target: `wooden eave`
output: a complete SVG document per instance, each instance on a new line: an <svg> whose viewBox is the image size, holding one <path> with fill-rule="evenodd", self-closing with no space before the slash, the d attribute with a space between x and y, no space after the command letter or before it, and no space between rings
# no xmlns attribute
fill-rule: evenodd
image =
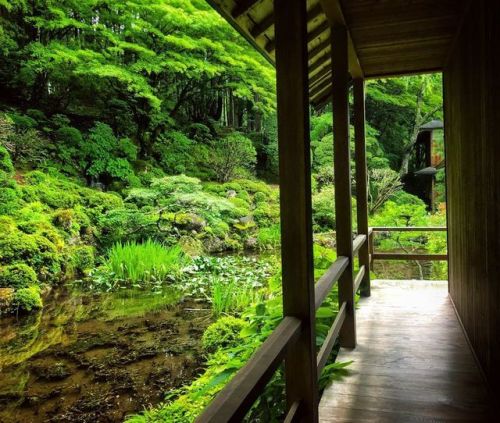
<svg viewBox="0 0 500 423"><path fill-rule="evenodd" d="M345 25L349 33L349 70L353 78L361 77L370 78L422 73L439 71L443 69L466 10L471 0L307 0L308 22L309 84L311 103L318 106L331 96L331 59L330 26L335 25ZM208 0L208 2L274 66L275 60L275 51L273 5L273 0Z"/></svg>

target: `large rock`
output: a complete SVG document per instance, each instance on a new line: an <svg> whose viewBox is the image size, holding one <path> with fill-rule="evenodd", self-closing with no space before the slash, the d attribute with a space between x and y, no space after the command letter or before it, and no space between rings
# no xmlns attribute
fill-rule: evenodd
<svg viewBox="0 0 500 423"><path fill-rule="evenodd" d="M186 230L200 232L206 225L206 221L199 216L193 213L180 213L175 216L174 225L178 227Z"/></svg>
<svg viewBox="0 0 500 423"><path fill-rule="evenodd" d="M3 315L12 313L14 308L13 306L15 289L11 288L0 288L0 315Z"/></svg>

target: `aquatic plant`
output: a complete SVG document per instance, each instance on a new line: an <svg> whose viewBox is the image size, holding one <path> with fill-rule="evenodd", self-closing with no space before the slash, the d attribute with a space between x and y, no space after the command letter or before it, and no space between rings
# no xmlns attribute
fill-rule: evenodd
<svg viewBox="0 0 500 423"><path fill-rule="evenodd" d="M239 283L237 279L230 279L228 280L217 277L212 279L212 284L209 299L212 306L212 311L215 316L219 316L226 313L234 313L239 312L260 300L262 296L257 288L244 284Z"/></svg>
<svg viewBox="0 0 500 423"><path fill-rule="evenodd" d="M281 233L280 226L281 225L277 224L269 227L260 228L257 234L257 243L259 248L264 250L269 249L277 249L281 244Z"/></svg>
<svg viewBox="0 0 500 423"><path fill-rule="evenodd" d="M148 284L175 280L187 259L179 246L167 247L160 243L152 240L148 240L143 243L129 242L124 244L120 243L116 243L110 250L106 261L104 267L109 273L115 281L125 282L134 285Z"/></svg>

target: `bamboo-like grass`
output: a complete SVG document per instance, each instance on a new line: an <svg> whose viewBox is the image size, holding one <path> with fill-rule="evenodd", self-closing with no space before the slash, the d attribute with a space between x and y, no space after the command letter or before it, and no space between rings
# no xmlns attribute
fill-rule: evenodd
<svg viewBox="0 0 500 423"><path fill-rule="evenodd" d="M109 251L106 265L113 274L115 278L128 282L134 285L141 284L156 283L171 279L178 274L185 260L184 254L179 246L167 247L160 243L152 240L148 240L143 243L131 242L115 244Z"/></svg>

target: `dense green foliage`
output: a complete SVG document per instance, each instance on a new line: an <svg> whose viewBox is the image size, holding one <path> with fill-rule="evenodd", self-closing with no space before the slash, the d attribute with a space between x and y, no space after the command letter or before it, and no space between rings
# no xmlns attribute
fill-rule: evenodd
<svg viewBox="0 0 500 423"><path fill-rule="evenodd" d="M282 317L281 276L276 251L281 242L279 210L278 169L274 71L204 0L58 0L0 0L0 290L0 313L32 312L43 307L42 292L66 280L79 280L86 288L104 290L140 288L159 292L168 284L173 285L173 302L181 297L197 301L208 310L206 318L214 321L201 339L207 361L203 373L191 384L168 394L163 404L128 420L132 422L191 422L270 334ZM430 212L421 200L403 191L402 176L412 169L412 155L420 126L430 119L441 117L441 76L437 75L370 81L367 98L367 155L369 175L370 224L392 226L443 225L445 208ZM311 142L313 227L316 237L314 253L316 279L335 261L335 190L333 174L333 115L330 108L311 112ZM376 249L440 252L447 250L444 233L379 235ZM284 416L283 375L280 368L250 412L248 421L276 421ZM337 294L334 290L316 314L317 346L321 345L338 310ZM321 385L340 372L345 363L334 363L334 354L319 380ZM421 277L446 278L446 264L435 263L430 270L419 268ZM241 256L213 257L214 253L260 252L259 258ZM353 189L353 217L356 209L356 185ZM144 309L137 304L132 313Z"/></svg>

